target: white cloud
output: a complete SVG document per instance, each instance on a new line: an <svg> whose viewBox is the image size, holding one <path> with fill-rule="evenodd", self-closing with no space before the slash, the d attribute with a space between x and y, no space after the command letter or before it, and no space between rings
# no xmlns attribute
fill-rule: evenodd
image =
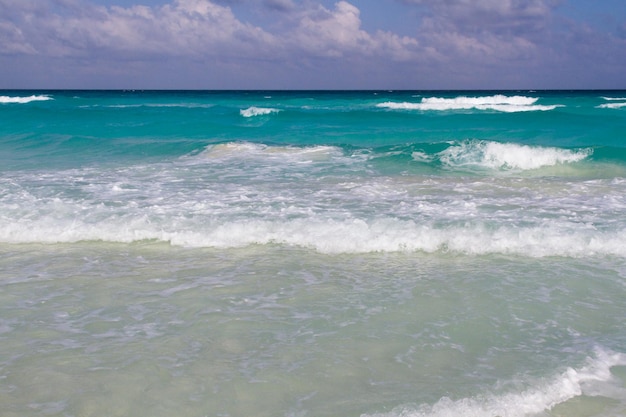
<svg viewBox="0 0 626 417"><path fill-rule="evenodd" d="M556 0L404 0L405 2L419 5L427 10L421 22L419 34L420 40L434 48L450 60L464 59L469 63L489 65L505 61L526 61L531 64L540 52L551 28L552 13Z"/></svg>
<svg viewBox="0 0 626 417"><path fill-rule="evenodd" d="M290 23L281 27L284 32L273 34L263 29L241 21L235 16L230 8L207 0L177 0L163 6L104 7L77 0L65 0L56 8L53 3L42 0L35 14L32 2L13 2L9 0L0 0L0 6L12 3L13 13L9 18L0 18L0 53L33 53L54 57L85 57L96 53L101 58L142 60L160 56L201 58L216 57L223 59L286 59L291 55L334 58L357 55L386 57L392 59L405 60L417 57L417 39L380 31L371 34L362 29L359 9L346 1L339 1L332 10L310 3L297 6L289 0L273 0L266 3L274 9L280 9Z"/></svg>
<svg viewBox="0 0 626 417"><path fill-rule="evenodd" d="M23 13L13 13L13 21L0 21L0 33L13 33L12 38L5 36L0 43L0 50L6 50L17 41L21 40L23 45L32 45L28 49L47 56L84 56L94 53L116 55L120 53L140 59L154 55L187 56L208 56L220 54L242 56L261 51L275 42L274 37L260 28L240 22L227 7L217 5L206 0L177 0L172 4L159 7L135 6L126 8L117 6L107 8L81 3L82 9L43 7L46 13L33 14L29 7L21 7L21 3L12 4ZM11 44L6 39L14 39ZM41 5L47 4L42 0Z"/></svg>
<svg viewBox="0 0 626 417"><path fill-rule="evenodd" d="M380 31L369 33L362 28L359 9L346 1L336 3L334 9L330 10L320 6L307 10L302 10L298 12L295 25L290 30L286 40L291 50L299 49L319 57L331 57L338 58L359 55L365 57L382 57L394 60L400 60L414 59L420 56L419 49L419 42L415 38L399 36L390 32Z"/></svg>
<svg viewBox="0 0 626 417"><path fill-rule="evenodd" d="M11 22L0 22L0 39L4 39L0 44L0 53L9 54L35 54L36 50L25 37L21 29L16 25Z"/></svg>
<svg viewBox="0 0 626 417"><path fill-rule="evenodd" d="M347 52L367 53L372 48L372 40L369 34L360 29L360 11L354 6L344 1L336 4L335 10L331 11L322 8L306 15L301 18L299 25L293 33L292 45L299 45L318 55L338 57Z"/></svg>

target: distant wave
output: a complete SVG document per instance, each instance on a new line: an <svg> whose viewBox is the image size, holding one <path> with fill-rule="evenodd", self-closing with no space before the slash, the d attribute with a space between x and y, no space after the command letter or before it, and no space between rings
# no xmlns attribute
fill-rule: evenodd
<svg viewBox="0 0 626 417"><path fill-rule="evenodd" d="M141 107L156 108L209 108L214 107L214 104L192 103L142 103L138 104L128 104L106 105L102 107L110 108L143 108ZM83 107L100 107L102 105L89 105L87 106L80 106Z"/></svg>
<svg viewBox="0 0 626 417"><path fill-rule="evenodd" d="M544 167L581 161L592 155L592 149L573 150L549 147L532 146L509 143L502 143L490 141L474 140L468 140L451 146L443 151L439 152L436 156L444 166L455 168L472 167L499 170L530 170ZM415 152L412 157L417 161L424 161L426 157L422 152Z"/></svg>
<svg viewBox="0 0 626 417"><path fill-rule="evenodd" d="M45 95L32 95L27 97L23 97L17 96L18 97L4 96L0 96L0 104L13 104L15 103L20 104L24 104L35 101L43 101L52 100L52 97Z"/></svg>
<svg viewBox="0 0 626 417"><path fill-rule="evenodd" d="M532 387L516 392L486 395L478 397L455 400L445 397L433 405L411 406L400 406L388 413L371 415L370 417L473 417L491 417L496 416L523 417L531 415L543 415L547 411L558 405L585 394L593 396L602 395L610 398L624 390L614 383L610 368L626 365L626 355L608 351L598 348L594 357L588 359L587 363L579 368L568 368L562 373L547 381L539 381Z"/></svg>
<svg viewBox="0 0 626 417"><path fill-rule="evenodd" d="M598 108L617 109L621 108L626 107L626 97L602 97L605 101L609 101L610 103L601 104L595 107Z"/></svg>
<svg viewBox="0 0 626 417"><path fill-rule="evenodd" d="M266 115L273 113L276 113L280 111L279 109L271 108L265 108L252 106L246 109L239 110L242 117L252 117Z"/></svg>
<svg viewBox="0 0 626 417"><path fill-rule="evenodd" d="M619 108L626 107L626 102L622 102L620 103L608 103L597 106L599 108L604 108L615 109Z"/></svg>
<svg viewBox="0 0 626 417"><path fill-rule="evenodd" d="M454 98L441 98L437 97L423 98L420 103L406 102L386 102L378 104L377 107L395 110L447 111L454 110L490 110L502 112L512 112L545 111L552 110L562 105L539 105L535 104L538 99L533 97L519 96L515 96L493 95L494 96L474 97L461 96Z"/></svg>

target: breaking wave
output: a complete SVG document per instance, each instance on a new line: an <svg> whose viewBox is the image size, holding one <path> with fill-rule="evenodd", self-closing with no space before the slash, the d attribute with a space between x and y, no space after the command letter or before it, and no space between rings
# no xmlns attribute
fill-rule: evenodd
<svg viewBox="0 0 626 417"><path fill-rule="evenodd" d="M619 108L626 107L626 102L622 102L620 103L607 103L596 106L599 108L604 108L615 109Z"/></svg>
<svg viewBox="0 0 626 417"><path fill-rule="evenodd" d="M626 97L602 97L605 101L609 101L609 103L599 104L601 105L595 106L598 108L617 109L621 108L626 107Z"/></svg>
<svg viewBox="0 0 626 417"><path fill-rule="evenodd" d="M405 406L398 407L389 413L370 415L371 417L523 417L541 414L565 403L569 400L585 395L595 396L604 394L608 398L617 397L621 400L626 399L626 390L614 382L615 378L611 372L611 368L626 365L626 355L597 349L595 355L587 360L586 364L579 368L569 368L561 374L545 381L539 381L533 386L519 392L514 392L453 400L446 397L438 401L435 405Z"/></svg>
<svg viewBox="0 0 626 417"><path fill-rule="evenodd" d="M221 144L210 145L202 152L191 159L196 162L202 162L208 160L240 160L244 161L252 159L287 165L295 163L304 163L318 161L326 161L332 159L341 158L345 159L341 148L335 146L319 145L301 147L285 145L286 146L273 146L249 142L230 142Z"/></svg>
<svg viewBox="0 0 626 417"><path fill-rule="evenodd" d="M99 241L119 243L129 243L143 241L156 241L184 247L233 248L273 244L308 248L327 254L354 253L393 252L453 253L470 255L509 254L533 257L559 256L578 257L597 255L626 256L626 235L624 229L604 232L591 230L583 225L576 230L572 230L571 224L557 224L520 228L515 225L502 225L494 229L481 225L453 225L442 227L433 222L419 224L411 220L388 218L367 221L360 219L332 220L319 215L296 219L258 219L220 220L196 214L194 220L181 220L182 214L173 211L160 217L155 213L136 213L126 214L98 212L81 219L68 214L62 217L43 215L37 220L26 222L1 222L0 241L6 243L74 243L84 241Z"/></svg>
<svg viewBox="0 0 626 417"><path fill-rule="evenodd" d="M455 144L436 155L444 166L456 168L475 167L497 170L530 170L560 164L578 162L587 158L592 154L592 150L588 148L579 150L573 150L549 147L544 147L476 140L470 140ZM413 156L416 161L424 161L424 153L417 152Z"/></svg>
<svg viewBox="0 0 626 417"><path fill-rule="evenodd" d="M455 110L489 110L501 112L513 112L544 111L553 110L561 105L541 105L535 104L539 98L520 96L515 96L493 95L494 96L474 97L461 96L454 98L442 98L438 97L422 98L421 103L403 102L386 102L378 104L378 107L396 110L446 111Z"/></svg>
<svg viewBox="0 0 626 417"><path fill-rule="evenodd" d="M251 117L267 115L274 113L276 113L280 111L279 109L271 108L265 108L252 106L246 109L244 109L240 110L240 115L247 118Z"/></svg>
<svg viewBox="0 0 626 417"><path fill-rule="evenodd" d="M30 95L32 96L25 97L15 96L17 97L7 96L0 96L0 104L24 104L29 103L35 101L42 101L53 100L53 98L47 95Z"/></svg>

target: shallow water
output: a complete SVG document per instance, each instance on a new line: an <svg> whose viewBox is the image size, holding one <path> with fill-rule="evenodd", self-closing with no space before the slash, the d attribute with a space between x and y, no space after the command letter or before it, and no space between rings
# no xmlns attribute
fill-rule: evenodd
<svg viewBox="0 0 626 417"><path fill-rule="evenodd" d="M189 415L477 415L523 415L521 404L538 413L556 404L565 411L575 402L589 403L604 415L622 412L626 401L624 346L623 313L626 308L623 293L626 268L622 259L585 260L533 259L516 257L395 254L329 255L272 245L227 251L173 248L162 244L96 244L3 247L1 317L3 391L0 399L9 415Z"/></svg>

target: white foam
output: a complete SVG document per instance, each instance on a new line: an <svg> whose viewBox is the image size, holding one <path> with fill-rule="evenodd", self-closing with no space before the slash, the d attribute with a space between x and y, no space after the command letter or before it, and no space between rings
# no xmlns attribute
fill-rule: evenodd
<svg viewBox="0 0 626 417"><path fill-rule="evenodd" d="M32 95L27 97L22 97L0 96L0 104L11 104L15 103L20 104L24 104L35 101L43 101L52 100L51 96L45 95Z"/></svg>
<svg viewBox="0 0 626 417"><path fill-rule="evenodd" d="M597 108L603 108L616 109L624 107L626 107L626 102L622 102L620 103L607 103L597 106Z"/></svg>
<svg viewBox="0 0 626 417"><path fill-rule="evenodd" d="M592 149L572 150L548 147L531 146L508 143L502 143L490 141L470 140L451 146L437 155L444 166L455 167L478 167L499 170L530 170L560 164L577 162L585 159L591 155Z"/></svg>
<svg viewBox="0 0 626 417"><path fill-rule="evenodd" d="M279 109L258 107L253 106L246 109L244 109L240 110L240 115L247 118L251 117L260 116L266 115L279 112L280 111Z"/></svg>
<svg viewBox="0 0 626 417"><path fill-rule="evenodd" d="M167 242L176 246L197 247L232 248L254 245L278 244L311 248L323 253L414 252L446 252L464 254L514 254L533 257L558 256L578 257L596 255L626 256L626 229L600 233L581 226L578 230L562 226L540 226L524 228L503 225L493 230L483 226L437 226L435 221L424 224L393 218L385 218L369 221L358 219L333 220L317 215L290 220L280 217L305 211L297 208L258 219L226 220L200 214L187 215L188 219L171 208L165 215L159 213L164 207L123 215L100 208L94 209L84 218L75 218L69 207L64 210L61 206L54 215L43 215L34 221L0 221L0 241L7 243L66 243L84 241L101 241L127 243L148 240Z"/></svg>
<svg viewBox="0 0 626 417"><path fill-rule="evenodd" d="M230 142L216 145L210 145L199 155L195 157L196 160L201 159L223 160L230 159L244 160L256 159L260 161L273 162L277 160L286 164L297 162L325 161L335 157L340 157L344 155L339 147L323 145L306 146L302 147L290 146L273 146L248 142Z"/></svg>
<svg viewBox="0 0 626 417"><path fill-rule="evenodd" d="M601 97L605 100L610 101L621 101L626 100L626 97Z"/></svg>
<svg viewBox="0 0 626 417"><path fill-rule="evenodd" d="M411 153L411 155L414 160L418 162L431 162L433 159L433 157L424 152L416 151Z"/></svg>
<svg viewBox="0 0 626 417"><path fill-rule="evenodd" d="M422 99L420 103L404 102L390 102L378 103L378 107L396 110L446 111L455 110L489 110L505 112L549 111L562 106L558 105L539 105L535 104L538 99L533 97L519 96L515 96L493 95L494 96L472 97L461 96L454 98L427 97Z"/></svg>
<svg viewBox="0 0 626 417"><path fill-rule="evenodd" d="M621 401L626 400L626 393L624 389L614 385L607 390L605 386L614 379L611 373L611 367L626 365L626 355L597 349L595 357L589 358L586 364L578 369L570 368L550 380L537 382L524 391L500 394L494 394L454 400L444 397L434 405L408 406L398 407L389 413L370 415L372 417L521 417L536 415L550 410L556 406L581 395L597 395L604 392L608 397L618 395Z"/></svg>
<svg viewBox="0 0 626 417"><path fill-rule="evenodd" d="M612 179L583 181L509 175L424 177L371 175L368 156L345 154L342 148L330 146L273 146L243 142L211 145L203 152L165 163L133 166L111 171L89 168L43 173L27 171L6 176L0 180L5 191L0 197L0 243L45 243L91 241L129 242L153 240L180 246L226 248L273 244L304 247L327 253L406 252L477 254L507 254L536 257L553 256L626 256L626 228L614 214L626 211L626 184ZM511 159L525 152L543 154L546 148L521 149L513 147ZM487 144L480 142L453 145L462 148ZM513 159L510 165L526 166L530 163ZM470 161L483 164L484 152ZM578 157L567 154L550 160L554 161ZM417 159L429 156L417 153Z"/></svg>

